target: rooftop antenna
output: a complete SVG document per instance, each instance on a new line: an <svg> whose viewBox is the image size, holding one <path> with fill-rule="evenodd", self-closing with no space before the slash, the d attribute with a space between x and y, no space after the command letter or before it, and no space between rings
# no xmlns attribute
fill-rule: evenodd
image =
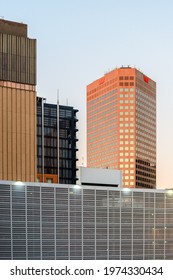
<svg viewBox="0 0 173 280"><path fill-rule="evenodd" d="M66 98L66 106L68 106L68 98Z"/></svg>
<svg viewBox="0 0 173 280"><path fill-rule="evenodd" d="M60 173L59 170L60 170L59 165L60 161L59 160L59 129L60 131L59 126L59 89L57 89L57 164L58 162L57 167L57 169L58 183L60 182L59 179L60 174L58 173Z"/></svg>

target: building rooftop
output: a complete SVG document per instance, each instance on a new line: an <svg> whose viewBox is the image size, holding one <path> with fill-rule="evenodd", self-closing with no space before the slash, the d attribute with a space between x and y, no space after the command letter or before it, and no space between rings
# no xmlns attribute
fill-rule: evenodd
<svg viewBox="0 0 173 280"><path fill-rule="evenodd" d="M0 33L3 33L16 36L27 37L27 24L15 22L7 20L1 19L0 20Z"/></svg>

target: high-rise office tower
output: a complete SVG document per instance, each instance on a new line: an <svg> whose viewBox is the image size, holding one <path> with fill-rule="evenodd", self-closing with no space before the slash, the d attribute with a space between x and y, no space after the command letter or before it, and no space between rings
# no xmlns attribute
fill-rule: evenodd
<svg viewBox="0 0 173 280"><path fill-rule="evenodd" d="M129 67L121 67L110 72L93 82L87 86L87 163L88 167L96 167L118 169L123 171L123 187L152 188L156 188L156 83L137 69Z"/></svg>
<svg viewBox="0 0 173 280"><path fill-rule="evenodd" d="M35 181L36 179L36 40L27 37L27 25L0 19L0 180Z"/></svg>
<svg viewBox="0 0 173 280"><path fill-rule="evenodd" d="M78 120L76 116L77 110L70 106L62 106L64 105L46 103L44 98L37 97L37 177L38 181L43 182L57 183L70 184L76 184L76 172L77 168L76 166L77 158L76 154L77 150L76 143L78 140L76 134L77 131L76 124Z"/></svg>

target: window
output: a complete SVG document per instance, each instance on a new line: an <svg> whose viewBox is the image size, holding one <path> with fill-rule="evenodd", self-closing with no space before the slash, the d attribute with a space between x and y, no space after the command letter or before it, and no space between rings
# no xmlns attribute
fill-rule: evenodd
<svg viewBox="0 0 173 280"><path fill-rule="evenodd" d="M49 183L53 183L53 179L51 178L46 178L46 182Z"/></svg>

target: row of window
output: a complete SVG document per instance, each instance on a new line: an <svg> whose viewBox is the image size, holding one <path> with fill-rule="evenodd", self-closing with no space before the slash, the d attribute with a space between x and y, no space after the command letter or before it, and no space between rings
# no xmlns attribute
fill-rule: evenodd
<svg viewBox="0 0 173 280"><path fill-rule="evenodd" d="M155 96L147 94L144 92L138 89L136 89L137 95L138 97L144 99L142 100L146 100L146 99L152 103L155 104Z"/></svg>
<svg viewBox="0 0 173 280"><path fill-rule="evenodd" d="M143 115L147 117L147 119L150 118L154 118L156 113L154 109L154 111L152 110L148 107L144 109L143 106L137 106L136 109L137 114L141 116L141 119Z"/></svg>
<svg viewBox="0 0 173 280"><path fill-rule="evenodd" d="M133 163L134 162L134 158L120 158L119 161L120 163L124 162L128 162Z"/></svg>
<svg viewBox="0 0 173 280"><path fill-rule="evenodd" d="M132 94L120 94L119 97L122 98L130 98L128 97L133 98L134 96L134 94L130 93Z"/></svg>
<svg viewBox="0 0 173 280"><path fill-rule="evenodd" d="M134 76L119 76L119 80L134 80Z"/></svg>
<svg viewBox="0 0 173 280"><path fill-rule="evenodd" d="M119 106L120 110L134 110L134 106L129 106L131 105L127 106Z"/></svg>
<svg viewBox="0 0 173 280"><path fill-rule="evenodd" d="M119 82L119 86L134 86L134 82Z"/></svg>
<svg viewBox="0 0 173 280"><path fill-rule="evenodd" d="M113 97L111 98L108 99L110 100L105 100L105 101L98 104L98 103L93 105L89 107L88 108L88 114L93 114L91 113L96 114L98 112L102 111L107 110L112 107L116 105L114 104L118 104L118 99L116 99Z"/></svg>
<svg viewBox="0 0 173 280"><path fill-rule="evenodd" d="M134 103L134 100L132 98L131 100L127 99L120 99L119 102L120 104L125 103L123 104Z"/></svg>
<svg viewBox="0 0 173 280"><path fill-rule="evenodd" d="M127 152L120 152L119 155L121 157L122 157L126 156L124 157L129 156L127 157L131 156L134 156L134 152L129 152L131 153ZM130 148L131 148L131 147L130 146ZM132 146L132 148L133 148L133 147Z"/></svg>
<svg viewBox="0 0 173 280"><path fill-rule="evenodd" d="M134 92L134 88L120 88L119 91L122 92Z"/></svg>

